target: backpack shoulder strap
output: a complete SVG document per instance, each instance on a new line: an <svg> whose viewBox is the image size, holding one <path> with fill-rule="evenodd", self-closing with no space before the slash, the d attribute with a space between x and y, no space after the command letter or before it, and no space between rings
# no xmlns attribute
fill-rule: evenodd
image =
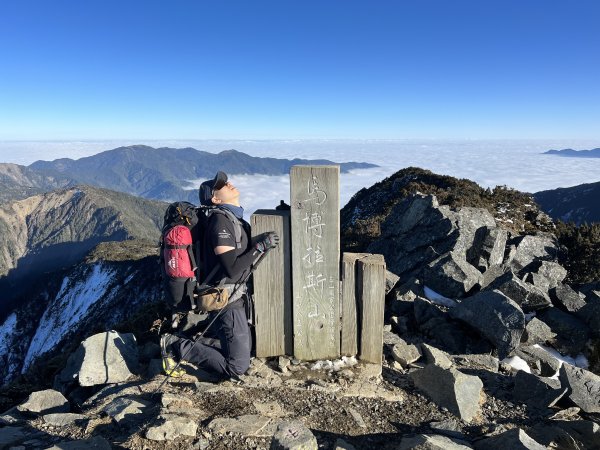
<svg viewBox="0 0 600 450"><path fill-rule="evenodd" d="M236 244L236 248L239 249L242 247L241 243L242 229L242 225L240 220L230 211L226 209L222 208L216 208L211 211L211 213L217 213L226 216L234 225L234 233Z"/></svg>

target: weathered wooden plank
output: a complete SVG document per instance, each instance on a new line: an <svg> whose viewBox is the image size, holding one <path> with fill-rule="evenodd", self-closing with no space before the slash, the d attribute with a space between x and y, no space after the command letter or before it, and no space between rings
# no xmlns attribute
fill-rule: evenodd
<svg viewBox="0 0 600 450"><path fill-rule="evenodd" d="M291 267L290 224L290 211L268 210L258 210L251 216L252 235L256 236L265 232L274 231L280 236L280 244L268 254L254 273L255 317L256 349L256 356L261 357L277 356L286 354L293 355Z"/></svg>
<svg viewBox="0 0 600 450"><path fill-rule="evenodd" d="M308 360L338 358L340 353L339 298L340 221L339 214L339 166L293 166L290 173L291 191L292 271L293 300L294 354L299 359Z"/></svg>
<svg viewBox="0 0 600 450"><path fill-rule="evenodd" d="M343 253L341 265L341 287L342 291L341 308L341 355L352 356L358 354L358 309L356 291L356 261L370 255L365 253Z"/></svg>
<svg viewBox="0 0 600 450"><path fill-rule="evenodd" d="M360 314L360 342L359 359L372 363L381 364L383 349L383 333L385 298L385 279L386 267L383 255L374 254L357 261L357 291Z"/></svg>

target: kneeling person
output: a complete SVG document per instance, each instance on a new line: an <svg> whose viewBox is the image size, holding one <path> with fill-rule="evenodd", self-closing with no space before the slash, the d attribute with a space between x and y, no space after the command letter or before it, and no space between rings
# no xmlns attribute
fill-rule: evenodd
<svg viewBox="0 0 600 450"><path fill-rule="evenodd" d="M274 232L268 233L255 243L251 242L250 226L243 218L243 209L240 205L238 189L229 182L226 173L219 171L213 179L200 184L199 193L201 205L217 207L209 217L204 237L205 259L205 267L212 271L212 268L217 267L209 282L214 285L221 284L229 289L230 294L229 303L223 310L212 312L209 321L213 319L215 314L219 314L213 325L213 334L219 339L201 339L196 342L167 334L161 336L161 350L163 354L163 367L166 373L172 376L182 375L180 371L174 371L176 361L182 358L225 379L244 374L250 365L251 337L244 302L248 301L247 287L243 281L251 269L258 256L269 249L277 246L279 238Z"/></svg>

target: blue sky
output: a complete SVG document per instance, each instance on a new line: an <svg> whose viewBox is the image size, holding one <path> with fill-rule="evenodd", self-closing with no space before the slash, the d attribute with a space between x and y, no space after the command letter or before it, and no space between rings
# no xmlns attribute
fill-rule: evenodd
<svg viewBox="0 0 600 450"><path fill-rule="evenodd" d="M0 3L0 140L105 139L150 139L475 138L600 138L600 1L509 0L317 1L200 1L72 1L8 0Z"/></svg>

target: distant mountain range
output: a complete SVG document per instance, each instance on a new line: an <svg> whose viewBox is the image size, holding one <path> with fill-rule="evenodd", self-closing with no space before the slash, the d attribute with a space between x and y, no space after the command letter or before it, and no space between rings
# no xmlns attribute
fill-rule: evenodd
<svg viewBox="0 0 600 450"><path fill-rule="evenodd" d="M600 158L600 148L596 148L591 150L575 150L571 149L555 150L550 150L543 153L548 154L559 156L568 157L595 158Z"/></svg>
<svg viewBox="0 0 600 450"><path fill-rule="evenodd" d="M338 163L327 160L285 159L254 157L235 150L223 151L217 154L200 151L192 148L175 149L171 148L156 148L140 145L118 148L76 160L65 158L52 161L36 161L22 171L36 174L48 183L58 180L107 188L147 198L170 201L177 199L187 199L194 203L198 203L197 188L189 180L207 179L212 178L219 169L229 174L252 174L275 175L288 174L293 165L337 164L343 173L350 170L377 167L373 164L356 162Z"/></svg>
<svg viewBox="0 0 600 450"><path fill-rule="evenodd" d="M551 190L541 191L534 194L534 198L536 201L545 212L555 219L559 219L565 222L573 222L578 225L585 223L600 222L600 182L596 182L567 188L562 188Z"/></svg>

